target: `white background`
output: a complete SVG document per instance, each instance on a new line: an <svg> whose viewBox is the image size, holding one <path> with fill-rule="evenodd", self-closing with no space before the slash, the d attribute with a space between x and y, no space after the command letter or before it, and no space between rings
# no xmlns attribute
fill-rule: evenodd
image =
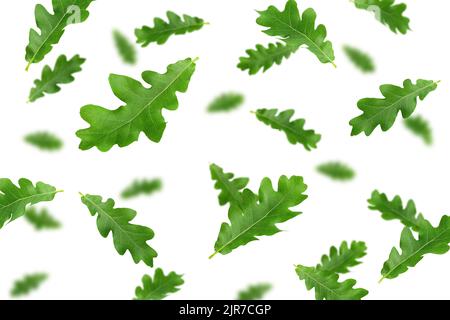
<svg viewBox="0 0 450 320"><path fill-rule="evenodd" d="M325 24L335 49L338 68L322 64L308 50L301 50L290 59L262 74L251 77L236 68L238 57L258 43L266 44L272 41L255 22L258 10L266 9L270 3L283 8L285 1L247 0L243 1L163 0L97 1L90 6L91 16L85 23L67 28L67 32L44 61L25 72L25 48L30 27L34 27L34 5L39 2L50 8L51 0L9 2L1 12L0 27L2 31L0 132L1 154L0 176L16 180L22 177L51 184L66 191L47 206L64 225L60 231L36 233L23 218L0 229L0 299L8 299L13 280L36 271L49 272L50 280L28 298L35 299L130 299L145 273L154 274L145 264L134 265L129 253L122 257L116 253L111 238L103 239L96 229L95 219L80 202L78 191L115 198L119 206L131 207L139 212L135 222L153 228L157 236L150 243L159 253L154 266L184 274L186 283L172 299L234 299L239 290L252 283L269 282L274 286L267 299L314 299L314 292L308 292L294 271L294 264L315 265L331 245L339 245L342 240L363 240L370 248L363 264L353 269L350 276L358 280L358 286L370 290L369 299L417 299L448 298L450 255L425 257L417 266L398 278L378 284L381 268L392 247L398 245L402 228L399 223L383 221L378 213L368 210L366 201L374 189L415 200L418 207L435 225L448 208L449 154L448 128L449 76L448 39L450 3L446 0L407 1L412 32L398 36L376 21L371 14L357 9L347 0L298 1L302 11L311 5L318 13L318 22ZM167 65L187 57L201 57L187 94L180 95L180 109L174 112L164 112L168 126L161 144L150 143L142 134L140 141L124 149L115 148L107 153L79 150L75 131L87 126L79 115L80 106L92 103L114 109L122 104L112 93L107 80L109 73L123 74L139 79L143 70L164 72ZM263 176L276 180L281 175L302 175L308 185L308 199L298 207L304 214L280 226L284 232L240 248L228 255L209 260L221 223L227 220L227 209L219 206L207 166L214 162L237 175L249 177L251 189L256 190ZM438 89L418 105L417 112L429 119L434 130L435 144L431 149L406 130L400 121L387 134L376 130L371 137L350 137L349 120L360 114L355 103L362 97L380 97L378 86L385 83L400 84L406 78L443 80ZM212 23L201 31L172 38L163 46L152 45L139 51L139 64L134 67L125 66L117 55L111 37L112 28L118 28L133 38L133 28L152 24L153 17L164 16L167 10L199 16ZM289 145L283 133L272 130L256 120L250 111L259 108L295 108L297 117L305 118L307 128L312 128L324 135L318 149L308 153L300 146ZM53 65L59 54L78 55L88 58L75 82L64 86L60 92L26 105L29 90L45 64ZM120 191L135 178L160 177L164 180L164 191L152 197L126 201L119 198ZM240 91L246 95L246 104L238 112L222 115L209 115L204 111L211 99L225 91ZM66 144L62 152L53 154L43 153L23 143L23 135L38 130L49 130L61 136ZM333 182L315 172L316 165L331 160L341 160L353 166L358 174L356 181L343 184ZM363 75L348 62L341 49L344 44L355 45L375 57L377 71L374 75Z"/></svg>

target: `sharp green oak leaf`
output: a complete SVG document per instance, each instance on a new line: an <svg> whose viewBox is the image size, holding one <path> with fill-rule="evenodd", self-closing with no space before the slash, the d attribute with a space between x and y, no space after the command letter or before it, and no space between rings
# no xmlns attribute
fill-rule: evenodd
<svg viewBox="0 0 450 320"><path fill-rule="evenodd" d="M39 182L35 185L30 181L24 178L20 179L17 187L10 179L2 178L0 181L0 229L6 224L19 218L26 213L27 206L36 204L42 202L52 201L57 193L62 192L55 189L57 188L41 182Z"/></svg>
<svg viewBox="0 0 450 320"><path fill-rule="evenodd" d="M55 135L51 133L47 132L35 132L37 133L32 133L25 136L24 140L31 145L35 146L39 149L46 151L56 151L62 149L63 145L63 144L62 140Z"/></svg>
<svg viewBox="0 0 450 320"><path fill-rule="evenodd" d="M371 73L375 71L375 66L372 58L367 54L356 48L347 45L342 48L351 62L359 69L363 72L366 73Z"/></svg>
<svg viewBox="0 0 450 320"><path fill-rule="evenodd" d="M247 186L249 182L249 178L235 178L233 173L225 173L222 168L215 164L210 165L211 178L216 182L214 188L221 191L218 197L220 206L233 203L237 205L242 211L243 207L243 199L242 190Z"/></svg>
<svg viewBox="0 0 450 320"><path fill-rule="evenodd" d="M167 12L168 22L167 22L160 18L154 18L154 28L146 26L135 30L135 34L137 38L137 43L141 44L143 48L147 46L151 43L156 43L159 45L166 43L169 38L174 35L180 35L193 32L201 29L206 24L203 19L186 15L180 16L175 13L169 11Z"/></svg>
<svg viewBox="0 0 450 320"><path fill-rule="evenodd" d="M131 43L127 37L119 31L114 29L113 33L113 37L115 45L119 54L121 58L125 63L133 65L136 64L137 60L137 53L133 43Z"/></svg>
<svg viewBox="0 0 450 320"><path fill-rule="evenodd" d="M29 102L33 102L40 98L44 97L45 94L53 94L58 92L61 90L60 85L70 83L75 80L73 74L82 71L81 67L85 60L78 55L76 55L71 59L69 61L65 55L61 55L57 60L53 71L48 65L43 68L41 79L34 80L35 87L31 89L29 96Z"/></svg>
<svg viewBox="0 0 450 320"><path fill-rule="evenodd" d="M405 125L411 132L419 137L423 140L426 145L432 145L433 141L433 135L431 127L428 121L424 118L420 116L414 116L404 120Z"/></svg>
<svg viewBox="0 0 450 320"><path fill-rule="evenodd" d="M349 279L339 283L339 277L337 273L325 272L312 267L306 267L299 264L296 268L296 272L300 279L305 281L307 290L315 289L315 296L316 300L360 300L368 294L368 291L364 289L354 288L357 282L353 279Z"/></svg>
<svg viewBox="0 0 450 320"><path fill-rule="evenodd" d="M160 268L156 269L153 279L150 275L145 275L142 279L143 287L137 287L135 291L135 300L161 300L167 297L169 294L177 292L180 290L180 286L184 284L184 281L182 275L179 275L174 272L169 273L168 275L164 275L164 272Z"/></svg>
<svg viewBox="0 0 450 320"><path fill-rule="evenodd" d="M351 133L353 137L363 132L368 136L371 135L377 126L380 126L383 131L389 130L395 123L399 111L405 119L411 116L415 110L417 105L417 99L424 100L432 91L436 90L439 82L427 80L418 80L415 85L410 79L404 81L403 87L386 84L379 88L385 99L373 98L367 98L363 99L358 102L358 107L363 113L363 114L351 120L350 124L353 128Z"/></svg>
<svg viewBox="0 0 450 320"><path fill-rule="evenodd" d="M447 253L450 249L449 245L450 241L450 216L443 216L438 227L433 227L430 222L424 219L420 219L418 230L418 239L415 238L410 228L406 227L402 231L400 243L401 253L394 247L389 255L389 259L385 262L381 272L383 279L393 279L406 272L410 268L416 266L423 258L427 254L436 254L441 255Z"/></svg>
<svg viewBox="0 0 450 320"><path fill-rule="evenodd" d="M340 246L339 249L333 246L330 249L329 255L322 255L321 263L316 266L317 270L326 272L342 274L348 273L350 268L358 265L362 262L358 260L365 256L367 248L365 242L359 242L353 241L350 246L345 240Z"/></svg>
<svg viewBox="0 0 450 320"><path fill-rule="evenodd" d="M376 189L372 194L371 198L368 201L369 205L369 209L378 211L382 213L382 218L387 221L395 220L399 220L403 225L414 230L414 231L418 231L424 219L423 215L417 212L415 204L413 200L409 200L406 205L406 207L403 207L403 203L401 198L399 196L395 196L393 200L389 200L386 194L378 192Z"/></svg>
<svg viewBox="0 0 450 320"><path fill-rule="evenodd" d="M296 271L300 279L305 281L307 290L315 289L315 294L316 300L360 300L369 293L364 289L355 289L356 281L352 279L347 280L343 282L339 282L339 274L343 274L348 273L350 268L360 264L360 259L366 255L367 248L364 242L359 242L353 241L349 247L347 242L343 241L338 249L334 246L330 248L329 255L322 255L321 263L314 267L307 267L300 265L296 266Z"/></svg>
<svg viewBox="0 0 450 320"><path fill-rule="evenodd" d="M248 189L245 189L242 193L242 206L231 201L228 216L231 223L223 223L220 230L218 238L215 244L215 253L209 257L213 257L218 253L225 255L230 253L235 249L256 240L262 236L270 236L281 232L276 225L287 221L301 214L302 213L289 210L303 202L307 197L304 193L307 188L303 181L302 177L294 176L290 178L283 176L279 179L278 186L278 191L274 190L270 178L265 178L261 183L258 196Z"/></svg>
<svg viewBox="0 0 450 320"><path fill-rule="evenodd" d="M125 199L128 199L136 197L140 195L150 195L162 189L162 183L161 179L153 179L151 180L145 179L141 180L136 180L122 192L121 196Z"/></svg>
<svg viewBox="0 0 450 320"><path fill-rule="evenodd" d="M347 165L343 163L337 162L329 162L319 165L317 168L318 172L334 180L342 181L346 181L351 180L355 177L355 173L353 169Z"/></svg>
<svg viewBox="0 0 450 320"><path fill-rule="evenodd" d="M280 65L284 59L287 59L294 53L298 50L299 46L295 45L279 43L274 44L272 43L265 47L261 44L256 45L256 49L250 49L246 51L247 55L246 57L242 57L239 59L240 61L237 67L243 71L248 70L250 75L254 75L258 73L261 69L265 72L269 69L275 64Z"/></svg>
<svg viewBox="0 0 450 320"><path fill-rule="evenodd" d="M87 10L89 6L94 0L52 0L53 14L49 13L45 7L40 4L36 4L35 13L36 24L40 31L40 32L33 29L30 30L29 37L29 43L26 48L26 61L28 62L27 71L31 65L31 64L40 62L52 50L53 46L59 42L65 31L67 25L84 22L88 18L89 14Z"/></svg>
<svg viewBox="0 0 450 320"><path fill-rule="evenodd" d="M48 275L44 273L36 273L34 274L27 275L22 279L18 280L14 283L13 287L10 292L11 296L15 298L28 295L31 292L39 288L43 282L47 280L48 279Z"/></svg>
<svg viewBox="0 0 450 320"><path fill-rule="evenodd" d="M292 144L302 144L307 151L317 148L317 144L321 139L321 135L316 133L314 130L304 130L305 120L303 119L299 119L292 121L291 120L295 112L294 110L288 110L278 113L278 109L260 109L256 111L257 119L274 129L282 131L286 134L288 141Z"/></svg>
<svg viewBox="0 0 450 320"><path fill-rule="evenodd" d="M154 234L153 230L145 226L135 225L130 223L135 217L137 213L133 210L128 208L115 208L115 200L109 199L104 203L101 196L91 195L82 195L81 200L88 208L92 216L97 215L97 227L102 237L107 238L110 233L112 234L114 245L117 252L123 256L128 250L136 264L142 261L148 266L153 267L153 261L157 256L156 251L146 243L153 238Z"/></svg>
<svg viewBox="0 0 450 320"><path fill-rule="evenodd" d="M61 227L61 223L54 218L49 214L48 210L44 208L39 211L35 207L31 207L27 209L25 214L25 218L29 223L33 225L36 230L39 231L49 229L58 229Z"/></svg>
<svg viewBox="0 0 450 320"><path fill-rule="evenodd" d="M257 20L258 25L268 28L263 32L271 36L278 37L291 46L297 47L304 46L315 55L323 63L330 63L335 66L334 62L335 58L333 48L331 42L325 40L327 36L327 31L324 25L318 25L316 28L316 12L311 8L307 9L301 15L295 0L288 0L285 7L284 11L279 11L275 6L270 6L267 10L259 12L260 16Z"/></svg>
<svg viewBox="0 0 450 320"><path fill-rule="evenodd" d="M191 78L195 70L195 60L187 59L168 66L166 74L161 74L151 71L145 71L142 75L143 80L152 87L146 89L140 82L128 77L114 74L110 76L109 81L113 92L125 105L115 110L111 110L95 105L84 106L81 110L81 117L92 126L77 132L77 136L81 139L80 150L86 150L96 147L101 151L106 152L114 146L125 147L138 140L142 131L152 142L160 142L166 127L166 122L162 114L162 109L176 110L178 106L177 92L186 92Z"/></svg>
<svg viewBox="0 0 450 320"><path fill-rule="evenodd" d="M214 99L208 107L208 112L212 113L223 112L227 112L236 109L244 103L244 97L242 94L236 93L225 93Z"/></svg>
<svg viewBox="0 0 450 320"><path fill-rule="evenodd" d="M260 284L252 285L247 288L246 289L239 292L237 300L248 300L246 301L255 300L262 300L267 293L272 289L272 285L267 283L264 283Z"/></svg>
<svg viewBox="0 0 450 320"><path fill-rule="evenodd" d="M369 11L374 13L377 20L381 22L383 25L387 25L391 31L395 33L399 32L402 34L406 34L410 29L409 24L411 20L403 15L406 9L407 9L407 5L403 3L395 4L395 0L352 0L357 8Z"/></svg>

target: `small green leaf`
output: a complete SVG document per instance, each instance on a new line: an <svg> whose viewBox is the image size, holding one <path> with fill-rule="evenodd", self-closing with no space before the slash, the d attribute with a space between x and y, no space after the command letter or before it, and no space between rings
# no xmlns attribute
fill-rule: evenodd
<svg viewBox="0 0 450 320"><path fill-rule="evenodd" d="M43 68L41 79L34 80L35 87L31 89L29 96L29 102L33 102L40 98L44 97L45 94L53 94L61 91L60 84L67 84L73 82L75 79L73 74L82 71L81 67L86 60L78 55L76 55L71 59L69 61L65 55L61 55L57 60L53 71L48 65Z"/></svg>
<svg viewBox="0 0 450 320"><path fill-rule="evenodd" d="M256 49L249 49L246 51L247 57L240 57L239 61L240 61L237 67L243 71L248 70L250 75L254 75L258 73L262 68L264 73L274 65L274 64L281 65L283 59L288 59L291 55L297 51L299 47L296 45L277 43L272 43L265 47L261 44L256 45Z"/></svg>
<svg viewBox="0 0 450 320"><path fill-rule="evenodd" d="M367 54L356 48L346 45L343 49L345 53L351 62L359 69L363 72L366 73L371 73L375 71L375 66L373 62L373 59Z"/></svg>
<svg viewBox="0 0 450 320"><path fill-rule="evenodd" d="M337 273L331 273L322 271L312 267L306 267L299 264L296 268L296 272L300 279L305 281L307 290L315 289L315 296L316 300L360 300L368 294L368 291L364 289L355 289L356 281L353 279L349 279L339 283L339 277Z"/></svg>
<svg viewBox="0 0 450 320"><path fill-rule="evenodd" d="M318 172L334 180L343 181L351 180L355 177L355 173L353 169L347 165L339 162L329 162L319 165L317 168Z"/></svg>
<svg viewBox="0 0 450 320"><path fill-rule="evenodd" d="M36 273L34 274L26 275L24 278L16 281L15 282L12 289L11 290L11 296L15 298L28 295L31 292L39 288L43 282L47 280L48 279L48 275L44 273Z"/></svg>
<svg viewBox="0 0 450 320"><path fill-rule="evenodd" d="M49 214L48 210L44 208L39 211L33 207L31 207L26 210L25 217L28 222L33 225L36 230L39 231L49 229L49 230L58 229L61 227L61 223L54 218Z"/></svg>
<svg viewBox="0 0 450 320"><path fill-rule="evenodd" d="M132 65L136 64L137 60L137 53L133 43L131 43L127 37L119 31L114 29L113 33L113 37L115 45L120 56L124 62Z"/></svg>
<svg viewBox="0 0 450 320"><path fill-rule="evenodd" d="M25 137L25 141L31 145L32 145L42 150L47 151L55 151L60 150L63 146L63 142L55 135L51 133L47 132L38 132L29 134Z"/></svg>
<svg viewBox="0 0 450 320"><path fill-rule="evenodd" d="M122 192L121 196L125 199L128 199L136 197L140 195L150 195L162 189L162 183L161 179L153 179L151 180L145 179L141 180L136 180Z"/></svg>
<svg viewBox="0 0 450 320"><path fill-rule="evenodd" d="M29 37L29 43L26 48L26 60L28 64L26 69L28 70L31 64L40 62L52 50L54 45L58 43L65 32L66 26L73 24L85 22L89 15L87 9L94 0L52 0L53 14L49 13L45 7L40 4L37 4L35 10L35 17L37 26L40 32L30 28Z"/></svg>
<svg viewBox="0 0 450 320"><path fill-rule="evenodd" d="M371 198L368 201L370 210L374 210L378 211L382 213L382 218L387 221L395 220L399 220L404 226L411 228L415 231L418 231L424 219L423 215L417 213L416 206L413 200L409 200L405 208L403 208L403 204L402 200L399 196L395 196L391 202L388 198L386 194L378 192L376 189L372 194Z"/></svg>
<svg viewBox="0 0 450 320"><path fill-rule="evenodd" d="M410 29L409 25L410 21L409 18L405 17L403 14L407 8L407 5L403 3L395 4L395 0L352 0L357 8L369 11L375 14L376 19L383 24L388 26L394 33L400 32L402 34L406 34Z"/></svg>
<svg viewBox="0 0 450 320"><path fill-rule="evenodd" d="M177 292L180 290L180 286L184 284L184 281L182 275L179 275L174 272L170 273L166 276L160 268L156 269L153 279L150 275L144 275L142 279L143 287L136 287L135 296L136 294L135 300L161 300L167 297L169 294Z"/></svg>
<svg viewBox="0 0 450 320"><path fill-rule="evenodd" d="M317 144L321 139L321 135L316 133L314 130L304 130L305 119L299 119L292 121L291 120L295 112L294 110L288 110L280 112L278 115L278 109L260 109L256 111L256 116L260 121L274 129L285 132L289 142L292 144L302 144L307 151L317 148Z"/></svg>
<svg viewBox="0 0 450 320"><path fill-rule="evenodd" d="M404 120L404 123L406 127L407 128L413 133L419 137L422 138L426 145L432 145L433 141L433 136L431 127L428 121L422 117L420 116L414 116Z"/></svg>
<svg viewBox="0 0 450 320"><path fill-rule="evenodd" d="M238 293L238 300L262 300L267 293L272 289L272 285L267 283L264 283L260 284L252 285Z"/></svg>
<svg viewBox="0 0 450 320"><path fill-rule="evenodd" d="M228 217L231 223L223 223L220 230L218 238L215 245L215 252L210 258L214 257L218 253L225 255L230 253L235 249L256 240L262 236L270 236L281 232L276 225L287 221L301 214L302 213L289 210L304 201L307 197L304 193L307 188L303 181L302 177L294 176L290 178L283 176L279 178L278 187L278 191L274 191L270 178L265 178L261 183L258 196L248 189L245 189L242 193L242 208L233 202L230 205Z"/></svg>
<svg viewBox="0 0 450 320"><path fill-rule="evenodd" d="M227 112L236 109L244 103L244 97L242 94L236 93L225 93L218 97L210 104L208 108L208 112L212 113L223 112Z"/></svg>
<svg viewBox="0 0 450 320"><path fill-rule="evenodd" d="M82 118L92 126L77 132L77 136L81 139L80 150L86 150L96 147L103 152L110 150L115 145L125 147L137 141L142 131L151 141L160 142L166 127L166 122L162 114L163 109L174 111L178 108L177 92L186 92L191 78L195 70L195 60L187 59L168 66L166 74L161 74L151 71L143 72L142 77L146 83L150 84L152 88L146 88L139 82L129 77L118 75L110 75L110 84L114 94L126 104L115 110L111 110L95 105L88 105L83 107L80 112Z"/></svg>
<svg viewBox="0 0 450 320"><path fill-rule="evenodd" d="M410 228L405 227L402 232L400 242L401 253L394 247L389 255L389 259L385 262L381 272L383 279L393 279L406 272L410 268L416 266L423 258L427 254L434 254L441 255L447 253L450 249L449 245L450 241L450 216L443 216L438 227L434 228L427 220L423 219L420 220L418 230L418 239L415 238Z"/></svg>
<svg viewBox="0 0 450 320"><path fill-rule="evenodd" d="M157 257L156 251L146 243L153 238L154 234L153 230L147 227L136 225L130 223L136 216L136 211L126 208L115 208L115 203L113 199L109 199L104 203L101 196L91 195L82 195L81 200L88 208L92 216L97 215L97 227L102 237L107 238L112 231L114 245L118 253L123 256L128 250L136 264L142 261L148 266L153 267L153 259Z"/></svg>
<svg viewBox="0 0 450 320"><path fill-rule="evenodd" d="M423 101L431 92L437 89L439 82L427 80L419 80L414 85L410 79L404 81L403 87L391 85L381 85L380 90L385 99L371 98L367 98L363 99L358 102L358 107L363 113L363 114L351 120L349 124L353 127L351 135L355 136L363 132L368 136L372 134L376 127L380 126L383 131L389 130L395 123L399 111L405 119L412 115L416 108L418 98Z"/></svg>
<svg viewBox="0 0 450 320"><path fill-rule="evenodd" d="M365 256L367 248L365 242L359 242L353 241L349 247L347 242L345 241L340 245L339 249L333 246L330 249L329 255L322 255L321 263L317 265L316 269L320 271L328 272L333 273L344 274L349 272L349 268L361 264L359 260Z"/></svg>
<svg viewBox="0 0 450 320"><path fill-rule="evenodd" d="M234 173L225 173L222 168L215 164L210 165L211 178L216 182L214 188L221 191L218 197L220 206L222 206L228 203L235 203L241 210L243 207L243 196L241 192L249 183L249 178L234 178Z"/></svg>
<svg viewBox="0 0 450 320"><path fill-rule="evenodd" d="M154 28L146 26L135 30L135 34L137 38L137 43L141 44L143 48L147 46L151 43L156 43L159 45L166 43L169 38L174 35L180 35L193 32L201 29L206 24L203 19L186 15L180 16L175 13L169 11L167 12L168 22L167 22L160 18L154 18Z"/></svg>
<svg viewBox="0 0 450 320"><path fill-rule="evenodd" d="M276 7L271 6L265 11L260 11L257 23L262 26L268 28L263 32L268 35L280 38L289 45L295 47L305 46L311 52L323 63L330 63L335 66L334 62L335 58L333 48L331 42L326 41L327 33L326 27L323 25L316 26L316 13L311 7L300 14L297 4L295 0L288 0L285 7L284 11L279 11Z"/></svg>
<svg viewBox="0 0 450 320"><path fill-rule="evenodd" d="M24 215L25 215L27 206L36 204L40 202L52 201L57 193L61 192L54 187L39 181L34 187L32 182L23 178L19 180L18 187L9 179L3 178L0 181L0 229L6 224L19 218Z"/></svg>

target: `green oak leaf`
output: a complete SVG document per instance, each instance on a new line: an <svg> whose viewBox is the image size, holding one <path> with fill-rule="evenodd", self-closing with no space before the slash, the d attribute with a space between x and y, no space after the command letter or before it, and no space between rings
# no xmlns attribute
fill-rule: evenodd
<svg viewBox="0 0 450 320"><path fill-rule="evenodd" d="M242 207L235 203L231 202L228 216L231 223L223 223L220 230L218 238L215 244L215 253L209 257L213 257L218 253L225 255L230 253L235 249L256 240L262 236L270 236L281 232L276 225L287 221L301 214L300 212L291 211L290 208L294 207L303 202L307 197L304 193L307 188L303 181L303 177L295 176L290 178L283 176L279 178L278 187L278 191L274 190L270 179L266 178L262 180L258 196L248 189L245 189L242 193Z"/></svg>
<svg viewBox="0 0 450 320"><path fill-rule="evenodd" d="M125 63L133 65L136 64L137 60L137 53L133 43L131 43L127 37L119 31L114 29L113 34L113 39L118 52L121 58Z"/></svg>
<svg viewBox="0 0 450 320"><path fill-rule="evenodd" d="M36 147L39 149L46 151L56 151L62 149L63 145L63 144L62 140L55 135L51 133L47 132L34 132L36 133L31 133L25 136L24 140L31 145Z"/></svg>
<svg viewBox="0 0 450 320"><path fill-rule="evenodd" d="M35 185L27 179L20 179L17 187L10 179L2 178L0 180L0 229L6 224L19 218L26 214L27 206L36 204L42 202L52 201L57 193L62 192L55 189L57 188L41 182L39 182Z"/></svg>
<svg viewBox="0 0 450 320"><path fill-rule="evenodd" d="M174 272L169 273L168 275L164 275L164 271L159 268L155 270L153 278L148 275L144 275L142 279L143 287L137 287L135 291L135 300L161 300L167 297L169 294L177 292L180 290L180 286L184 284L183 276L179 275Z"/></svg>
<svg viewBox="0 0 450 320"><path fill-rule="evenodd" d="M267 283L262 283L260 284L250 285L250 286L243 290L238 293L238 297L237 300L248 300L246 301L255 300L262 300L267 293L272 289L272 285Z"/></svg>
<svg viewBox="0 0 450 320"><path fill-rule="evenodd" d="M267 29L263 32L268 35L280 38L290 46L299 47L304 46L315 55L323 63L330 63L335 66L334 62L335 58L332 43L325 40L327 36L327 31L325 25L318 25L316 28L316 13L311 7L300 14L297 4L295 0L288 0L285 7L284 11L279 11L275 6L270 6L267 10L258 12L260 15L256 22Z"/></svg>
<svg viewBox="0 0 450 320"><path fill-rule="evenodd" d="M351 62L359 69L363 72L366 73L371 73L375 71L375 66L372 58L366 53L356 48L346 45L343 48L343 49L345 53Z"/></svg>
<svg viewBox="0 0 450 320"><path fill-rule="evenodd" d="M290 109L279 113L277 109L260 109L256 111L257 119L274 129L282 131L286 134L288 141L292 144L302 144L307 151L317 148L317 144L321 139L321 135L316 133L314 130L304 130L305 120L303 119L299 119L292 121L290 121L296 111Z"/></svg>
<svg viewBox="0 0 450 320"><path fill-rule="evenodd" d="M351 180L355 177L355 173L353 169L347 165L343 163L339 162L328 162L323 164L322 164L317 167L318 172L334 180L343 181Z"/></svg>
<svg viewBox="0 0 450 320"><path fill-rule="evenodd" d="M315 289L315 296L316 300L360 300L368 294L368 291L364 289L355 289L356 281L353 279L349 279L339 283L339 277L337 273L325 272L312 267L308 267L300 265L296 265L296 272L300 279L305 281L307 290Z"/></svg>
<svg viewBox="0 0 450 320"><path fill-rule="evenodd" d="M39 211L35 207L31 207L27 209L25 214L25 218L37 231L58 229L61 227L61 223L51 216L47 209L44 208Z"/></svg>
<svg viewBox="0 0 450 320"><path fill-rule="evenodd" d="M137 39L137 43L141 44L143 48L147 46L151 43L156 43L159 45L166 43L169 38L174 35L180 35L193 32L201 29L206 24L203 19L196 17L192 17L188 15L184 15L181 17L173 12L169 11L167 12L168 22L167 22L160 18L154 18L154 28L144 26L135 30L135 34Z"/></svg>
<svg viewBox="0 0 450 320"><path fill-rule="evenodd" d="M220 206L230 203L228 204L235 203L241 210L243 207L243 199L242 190L247 186L249 182L249 178L235 178L233 173L225 173L222 168L215 164L211 164L210 167L211 177L215 182L214 188L221 191L218 197Z"/></svg>
<svg viewBox="0 0 450 320"><path fill-rule="evenodd" d="M242 94L236 93L224 93L212 101L208 107L208 112L213 113L224 112L228 112L236 109L244 103L244 97Z"/></svg>
<svg viewBox="0 0 450 320"><path fill-rule="evenodd" d="M248 49L246 52L247 56L239 58L239 63L237 67L243 71L248 70L250 75L254 75L258 73L261 69L265 72L269 69L275 64L280 66L284 59L287 59L298 50L299 47L297 45L278 43L272 43L265 47L261 44L256 45L256 49Z"/></svg>
<svg viewBox="0 0 450 320"><path fill-rule="evenodd" d="M128 250L136 264L142 261L148 266L153 267L153 261L157 256L156 251L146 243L153 238L154 234L153 230L147 227L139 225L135 225L130 223L135 217L137 213L133 210L128 208L115 208L115 203L113 199L109 199L104 203L101 196L93 195L82 195L81 200L88 208L92 216L97 215L97 227L102 237L107 238L110 233L112 234L114 245L117 252L123 256Z"/></svg>
<svg viewBox="0 0 450 320"><path fill-rule="evenodd" d="M106 152L114 146L125 147L138 140L142 131L152 142L160 142L166 127L166 122L162 114L162 109L176 110L178 106L177 92L186 92L191 78L195 70L195 60L187 59L168 66L166 74L161 74L151 71L143 72L142 77L145 82L151 85L151 88L146 88L139 82L129 77L112 74L109 79L112 90L117 97L127 104L115 110L111 110L95 105L88 105L83 107L80 112L82 118L92 126L77 132L77 136L81 139L80 150L86 150L96 147L101 151Z"/></svg>
<svg viewBox="0 0 450 320"><path fill-rule="evenodd" d="M142 195L150 195L162 189L162 179L143 179L141 180L136 180L121 193L122 198L127 199L133 198Z"/></svg>
<svg viewBox="0 0 450 320"><path fill-rule="evenodd" d="M35 10L35 14L36 24L40 31L39 32L33 29L30 29L29 36L29 43L26 48L26 61L28 62L27 71L32 63L37 63L43 60L48 53L52 50L53 46L59 42L65 31L66 26L73 24L84 22L88 18L89 14L87 10L89 6L94 0L52 0L53 14L49 13L43 5L37 3Z"/></svg>
<svg viewBox="0 0 450 320"><path fill-rule="evenodd" d="M316 270L333 273L344 274L349 272L349 268L361 264L359 260L365 256L367 248L365 243L361 242L353 241L350 246L345 240L340 246L339 249L333 246L330 249L329 255L322 255L321 263L316 266Z"/></svg>
<svg viewBox="0 0 450 320"><path fill-rule="evenodd" d="M429 123L426 119L421 116L414 116L404 120L404 124L411 132L419 137L423 140L426 145L432 145L433 141L433 135L431 127Z"/></svg>
<svg viewBox="0 0 450 320"><path fill-rule="evenodd" d="M403 207L403 201L399 196L395 196L393 200L389 200L386 194L378 192L376 189L372 194L370 199L368 199L369 209L378 211L382 213L382 218L387 221L395 220L399 220L403 225L414 230L414 231L418 231L424 219L423 215L418 213L416 209L416 206L413 200L409 200L406 205L406 207Z"/></svg>
<svg viewBox="0 0 450 320"><path fill-rule="evenodd" d="M368 136L372 134L376 127L380 126L383 131L389 130L395 123L399 111L405 119L411 116L415 110L417 105L417 99L424 100L432 91L436 90L439 82L427 80L418 80L415 85L410 79L404 81L403 87L400 87L388 84L380 86L380 90L385 99L373 98L369 98L361 99L358 103L358 107L363 113L363 114L351 120L350 124L353 128L351 134L355 136L363 132Z"/></svg>
<svg viewBox="0 0 450 320"><path fill-rule="evenodd" d="M44 273L36 273L34 274L26 275L25 277L16 281L13 286L10 293L12 297L16 298L27 295L31 292L39 288L43 282L48 279L48 275Z"/></svg>
<svg viewBox="0 0 450 320"><path fill-rule="evenodd" d="M434 254L441 255L447 253L450 249L449 245L450 241L450 216L443 216L438 227L433 227L430 222L424 219L420 219L418 230L418 239L415 238L410 228L405 227L402 232L400 242L401 253L394 247L389 255L389 259L385 262L381 272L383 279L393 279L406 272L412 267L416 266L423 258L427 254Z"/></svg>
<svg viewBox="0 0 450 320"><path fill-rule="evenodd" d="M407 5L403 3L397 4L396 5L395 0L353 0L356 8L366 10L374 13L377 20L379 20L383 25L387 25L391 31L395 33L399 32L402 34L406 34L410 29L409 24L411 20L403 15L407 8Z"/></svg>
<svg viewBox="0 0 450 320"><path fill-rule="evenodd" d="M70 83L75 80L73 74L82 71L81 66L86 60L78 55L76 55L68 61L66 55L61 55L57 60L53 70L48 65L43 68L41 79L34 80L35 87L32 88L29 95L29 102L33 102L40 98L44 97L45 94L53 94L58 92L61 90L60 85Z"/></svg>

